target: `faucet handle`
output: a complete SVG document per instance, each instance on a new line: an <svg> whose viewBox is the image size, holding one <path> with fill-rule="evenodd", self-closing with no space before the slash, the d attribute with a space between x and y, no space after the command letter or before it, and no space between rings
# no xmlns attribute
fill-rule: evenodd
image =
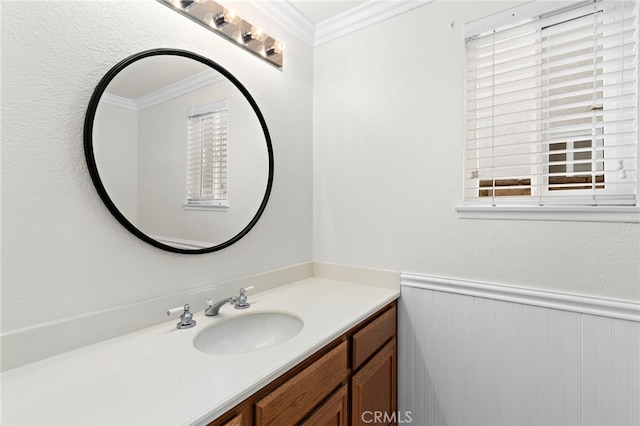
<svg viewBox="0 0 640 426"><path fill-rule="evenodd" d="M181 329L185 329L190 328L196 325L196 321L193 320L193 316L190 310L190 305L186 304L182 307L173 308L166 311L168 316L182 311L183 312L180 317L180 321L176 324L176 328Z"/></svg>
<svg viewBox="0 0 640 426"><path fill-rule="evenodd" d="M235 308L238 309L245 309L249 307L250 307L250 303L247 302L247 300L246 291L254 288L254 286L250 286L250 287L240 289L240 295L239 295L236 303L235 304Z"/></svg>
<svg viewBox="0 0 640 426"><path fill-rule="evenodd" d="M185 308L182 306L174 308L173 308L166 311L167 316L170 316L177 313L182 312L183 312Z"/></svg>

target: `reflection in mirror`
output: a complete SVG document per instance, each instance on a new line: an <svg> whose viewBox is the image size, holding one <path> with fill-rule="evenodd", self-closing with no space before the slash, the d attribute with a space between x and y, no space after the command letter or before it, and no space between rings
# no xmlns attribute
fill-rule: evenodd
<svg viewBox="0 0 640 426"><path fill-rule="evenodd" d="M266 204L272 183L273 161L270 141L264 120L256 104L243 86L225 70L214 63L189 52L173 50L154 50L135 55L117 65L103 80L94 94L85 125L85 145L89 167L99 193L116 218L138 237L160 248L181 253L203 253L217 250L236 242L256 223Z"/></svg>

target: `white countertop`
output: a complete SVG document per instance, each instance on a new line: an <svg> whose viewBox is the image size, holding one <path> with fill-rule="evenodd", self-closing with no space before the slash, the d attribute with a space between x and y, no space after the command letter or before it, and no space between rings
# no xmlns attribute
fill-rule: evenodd
<svg viewBox="0 0 640 426"><path fill-rule="evenodd" d="M399 291L390 289L321 278L310 278L257 294L248 293L251 308L238 311L228 304L221 307L218 317L207 317L201 312L195 313L196 327L184 330L175 329L176 319L136 332L56 356L2 373L2 425L87 425L98 424L121 425L152 425L205 424L219 416L400 295ZM193 345L194 336L206 326L230 317L264 311L279 311L291 313L305 322L302 331L290 340L272 348L256 352L230 356L212 355L198 351Z"/></svg>

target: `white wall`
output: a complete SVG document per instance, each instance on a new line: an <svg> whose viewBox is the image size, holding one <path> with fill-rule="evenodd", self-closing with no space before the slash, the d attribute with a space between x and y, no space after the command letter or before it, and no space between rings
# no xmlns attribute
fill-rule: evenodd
<svg viewBox="0 0 640 426"><path fill-rule="evenodd" d="M61 1L43 2L1 1L2 71L2 332L150 299L311 260L311 168L312 50L244 2L235 4L238 13L263 26L289 46L283 70L271 66L157 2L156 1ZM191 257L158 250L128 233L108 212L93 187L85 164L82 138L84 117L92 92L103 75L120 60L141 50L168 47L190 50L213 59L235 75L252 94L263 113L272 136L275 158L275 175L272 196L261 220L245 238L223 251Z"/></svg>
<svg viewBox="0 0 640 426"><path fill-rule="evenodd" d="M317 47L314 51L314 260L318 261L458 278L628 300L640 300L640 233L638 224L535 222L458 219L454 206L463 199L462 167L464 134L464 23L516 5L510 2L449 1L433 3Z"/></svg>

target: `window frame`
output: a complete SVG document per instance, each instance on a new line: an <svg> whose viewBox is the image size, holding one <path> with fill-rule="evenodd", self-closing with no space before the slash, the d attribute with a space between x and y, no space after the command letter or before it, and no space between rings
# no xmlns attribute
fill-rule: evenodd
<svg viewBox="0 0 640 426"><path fill-rule="evenodd" d="M640 208L637 203L638 191L638 182L636 176L635 189L636 204L628 206L609 205L603 204L591 206L586 205L582 206L578 205L569 206L548 204L542 205L518 203L519 199L530 203L532 198L537 196L532 191L531 195L509 196L509 201L514 204L496 205L467 199L455 208L460 218L485 219L541 220L568 221L628 222L635 223L640 223ZM474 22L466 26L466 37L488 32L498 28L529 19L535 19L547 15L552 15L594 3L593 1L585 2L565 2L561 9L549 10L549 5L542 1L535 1ZM542 187L544 192L550 192L548 180ZM637 164L639 159L637 140L635 158ZM638 95L638 78L636 74L636 98ZM473 172L467 168L465 158L464 173ZM541 152L541 156L550 155L553 151ZM540 178L533 174L522 178ZM542 167L542 163L537 165L532 164L532 167ZM579 199L572 193L572 199ZM555 195L559 193L558 189L554 191ZM638 67L636 55L636 72ZM636 173L639 168L636 163ZM636 108L636 115L640 109ZM637 16L636 18L636 32L637 28ZM638 48L636 41L636 53ZM570 193L566 190L561 192ZM533 190L533 181L531 186Z"/></svg>
<svg viewBox="0 0 640 426"><path fill-rule="evenodd" d="M183 210L207 210L225 212L229 210L228 177L227 173L228 161L228 113L229 107L228 99L224 99L207 104L195 107L185 110L186 123L187 129L187 163L186 200L183 206ZM224 124L226 136L224 140L225 176L224 181L226 198L211 200L191 200L189 197L189 191L188 187L190 183L189 174L189 156L188 151L191 147L191 142L189 139L189 121L199 116L223 114Z"/></svg>

